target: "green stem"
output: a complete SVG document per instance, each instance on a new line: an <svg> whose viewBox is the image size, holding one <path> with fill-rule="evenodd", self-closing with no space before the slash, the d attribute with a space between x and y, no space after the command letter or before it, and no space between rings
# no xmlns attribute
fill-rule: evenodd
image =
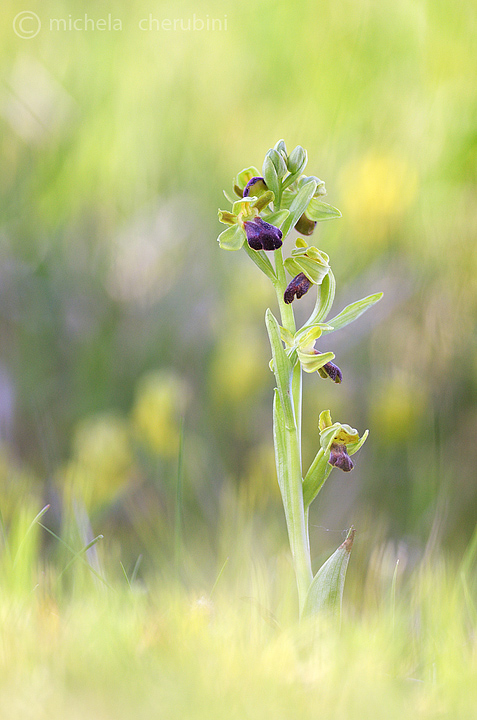
<svg viewBox="0 0 477 720"><path fill-rule="evenodd" d="M285 445L287 472L286 482L288 491L289 503L287 518L287 524L289 537L296 577L298 591L300 612L301 613L312 578L310 550L303 500L300 450L298 442L297 431L285 428Z"/></svg>
<svg viewBox="0 0 477 720"><path fill-rule="evenodd" d="M304 509L301 452L302 381L301 363L297 362L294 367L290 379L290 391L295 419L294 427L285 427L284 432L286 467L286 473L285 482L288 501L285 508L288 533L295 571L298 591L300 614L303 609L307 593L313 578L312 572L307 517ZM293 310L291 305L284 302L283 296L287 283L281 247L275 253L276 282L274 284L280 310L282 326L294 335L296 328Z"/></svg>

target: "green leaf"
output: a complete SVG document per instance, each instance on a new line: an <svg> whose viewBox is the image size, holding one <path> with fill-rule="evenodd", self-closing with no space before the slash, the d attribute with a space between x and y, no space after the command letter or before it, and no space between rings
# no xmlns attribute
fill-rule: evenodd
<svg viewBox="0 0 477 720"><path fill-rule="evenodd" d="M323 221L338 218L342 216L341 212L336 208L315 198L313 198L310 202L306 210L306 213L309 218L314 221Z"/></svg>
<svg viewBox="0 0 477 720"><path fill-rule="evenodd" d="M315 576L311 584L306 597L303 610L302 617L312 617L324 611L336 616L340 615L345 578L355 533L353 526L349 531L346 539L326 562L322 566Z"/></svg>
<svg viewBox="0 0 477 720"><path fill-rule="evenodd" d="M289 507L290 503L286 480L287 476L287 463L285 429L285 419L279 395L275 388L273 406L273 428L275 455L278 482L280 489L286 517L289 517Z"/></svg>
<svg viewBox="0 0 477 720"><path fill-rule="evenodd" d="M282 227L283 236L286 237L289 232L295 225L307 207L316 189L316 184L314 181L307 183L302 187L293 200L289 208L290 214Z"/></svg>
<svg viewBox="0 0 477 720"><path fill-rule="evenodd" d="M283 346L280 333L280 327L276 319L270 309L267 309L265 319L271 347L274 372L277 383L277 387L284 416L286 429L296 429L294 411L290 392L292 373L292 367Z"/></svg>
<svg viewBox="0 0 477 720"><path fill-rule="evenodd" d="M319 354L312 354L297 350L298 357L304 371L308 373L314 373L326 364L334 359L335 357L334 353L330 352Z"/></svg>
<svg viewBox="0 0 477 720"><path fill-rule="evenodd" d="M233 251L240 250L245 241L246 237L245 232L242 227L237 224L229 227L219 235L218 240L220 248Z"/></svg>
<svg viewBox="0 0 477 720"><path fill-rule="evenodd" d="M334 331L342 328L359 318L363 313L383 297L383 293L379 292L362 299L351 304L346 307L336 316L328 321L328 324L333 327Z"/></svg>
<svg viewBox="0 0 477 720"><path fill-rule="evenodd" d="M275 198L279 198L279 182L277 172L272 160L268 154L265 157L263 165L262 172L264 178L267 186L274 194Z"/></svg>

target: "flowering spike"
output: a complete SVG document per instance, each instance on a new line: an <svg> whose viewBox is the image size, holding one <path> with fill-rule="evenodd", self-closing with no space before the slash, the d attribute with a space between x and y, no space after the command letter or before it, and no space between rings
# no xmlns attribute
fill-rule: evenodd
<svg viewBox="0 0 477 720"><path fill-rule="evenodd" d="M280 229L264 221L259 216L254 219L243 223L247 238L248 243L251 248L255 250L262 250L270 251L278 249L282 244L282 233Z"/></svg>
<svg viewBox="0 0 477 720"><path fill-rule="evenodd" d="M287 287L284 293L284 303L291 304L295 297L298 299L308 292L312 284L309 280L304 273L300 273L294 277Z"/></svg>

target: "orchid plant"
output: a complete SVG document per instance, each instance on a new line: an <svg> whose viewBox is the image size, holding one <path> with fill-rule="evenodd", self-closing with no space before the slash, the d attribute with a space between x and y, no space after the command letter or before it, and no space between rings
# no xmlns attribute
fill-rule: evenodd
<svg viewBox="0 0 477 720"><path fill-rule="evenodd" d="M339 210L323 201L325 183L317 177L304 174L308 153L299 145L288 155L285 142L281 140L266 154L261 173L256 167L249 167L238 173L233 182L233 196L223 192L232 206L231 210L219 210L219 221L228 226L218 237L220 248L233 251L243 250L269 279L276 291L280 320L267 308L265 320L271 347L270 367L275 376L276 384L273 407L273 431L278 482L280 487L297 584L300 616L314 615L326 607L339 614L345 575L355 531L350 530L345 541L313 577L308 527L309 509L334 467L348 473L353 467L351 456L359 450L368 436L367 430L361 435L349 425L332 421L329 410L321 412L318 423L319 440L317 454L305 474L302 468L301 439L302 413L302 372L314 373L337 384L343 381L342 371L334 362L334 352L318 350L315 345L321 338L351 323L381 298L383 293L376 293L353 303L327 321L335 296L335 281L327 254L301 237L313 235L318 222L342 217ZM293 304L313 288L316 292L316 300L310 316L300 328L296 327ZM299 234L288 257L283 258L284 242L294 230Z"/></svg>

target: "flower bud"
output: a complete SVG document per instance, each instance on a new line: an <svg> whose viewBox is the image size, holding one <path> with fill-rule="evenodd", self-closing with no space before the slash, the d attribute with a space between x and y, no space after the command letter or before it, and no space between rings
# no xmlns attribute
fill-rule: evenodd
<svg viewBox="0 0 477 720"><path fill-rule="evenodd" d="M303 147L297 146L290 154L287 160L287 164L289 172L294 174L299 173L303 170L306 164L307 160L307 154Z"/></svg>
<svg viewBox="0 0 477 720"><path fill-rule="evenodd" d="M275 149L282 157L285 161L286 163L287 159L287 152L286 145L283 139L279 141L278 141L274 147L274 151Z"/></svg>

